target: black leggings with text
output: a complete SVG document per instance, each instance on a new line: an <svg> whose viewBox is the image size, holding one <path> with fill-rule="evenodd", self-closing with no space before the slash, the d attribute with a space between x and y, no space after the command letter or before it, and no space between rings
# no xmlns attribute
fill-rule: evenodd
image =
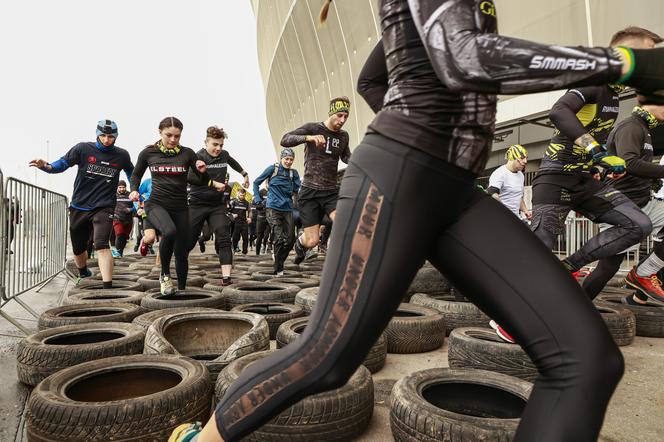
<svg viewBox="0 0 664 442"><path fill-rule="evenodd" d="M623 359L600 316L580 287L554 256L511 212L491 197L475 189L474 178L469 172L379 135L368 135L353 153L341 187L332 236L323 271L318 299L302 338L248 367L226 392L214 415L224 441L237 441L304 396L340 387L350 378L390 320L419 268L428 259L468 298L516 338L540 371L517 433L516 441L596 441L609 400L623 372ZM412 229L415 215L419 228Z"/></svg>

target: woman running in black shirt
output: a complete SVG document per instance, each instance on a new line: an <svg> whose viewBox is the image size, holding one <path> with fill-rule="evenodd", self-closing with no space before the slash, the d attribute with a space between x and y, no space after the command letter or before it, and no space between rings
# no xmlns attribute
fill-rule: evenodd
<svg viewBox="0 0 664 442"><path fill-rule="evenodd" d="M476 189L473 179L484 169L493 139L497 94L529 93L579 85L621 82L647 90L654 100L664 87L664 57L661 49L639 50L548 46L497 35L495 8L490 0L381 0L380 13L389 86L383 105L361 145L353 152L341 186L336 215L317 302L307 327L296 341L246 368L223 396L212 419L201 432L198 442L239 440L305 396L344 385L388 323L420 266L428 259L487 314L506 326L540 370L516 435L517 441L589 441L597 438L608 401L623 372L623 359L596 309L550 251L499 202ZM418 214L419 229L412 229L413 214Z"/></svg>
<svg viewBox="0 0 664 442"><path fill-rule="evenodd" d="M188 258L190 233L187 200L187 177L190 169L194 170L200 177L201 182L220 191L224 190L224 185L211 179L207 173L205 163L197 158L193 150L179 145L183 125L177 118L167 117L159 123L160 140L144 149L139 155L131 180L132 189L138 189L142 177L148 166L152 176L152 193L144 208L150 222L161 234L159 252L161 264L160 286L162 294L174 294L175 292L170 274L170 266L171 258L175 252L177 280L179 290L185 289L188 270ZM136 202L139 196L135 190L129 197Z"/></svg>

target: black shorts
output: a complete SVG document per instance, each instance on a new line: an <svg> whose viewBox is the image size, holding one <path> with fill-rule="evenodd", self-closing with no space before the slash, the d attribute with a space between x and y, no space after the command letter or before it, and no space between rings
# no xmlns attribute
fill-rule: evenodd
<svg viewBox="0 0 664 442"><path fill-rule="evenodd" d="M80 210L73 208L69 209L70 232L73 254L79 255L86 251L91 231L93 236L94 250L110 249L109 240L113 227L113 221L114 207L106 207L88 211Z"/></svg>
<svg viewBox="0 0 664 442"><path fill-rule="evenodd" d="M589 173L540 173L533 179L533 219L530 227L535 230L539 224L543 222L547 229L556 234L562 233L566 217L570 210L575 210L590 220L594 220L614 208L622 204L632 202L629 198L616 189L609 183L595 180Z"/></svg>
<svg viewBox="0 0 664 442"><path fill-rule="evenodd" d="M328 215L336 210L336 206L338 198L338 189L328 190L318 190L302 186L298 195L298 206L299 214L303 228L305 228L320 224L326 214Z"/></svg>

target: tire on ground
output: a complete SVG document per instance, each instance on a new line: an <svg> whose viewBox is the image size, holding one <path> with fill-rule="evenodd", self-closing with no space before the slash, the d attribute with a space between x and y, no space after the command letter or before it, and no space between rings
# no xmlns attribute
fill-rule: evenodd
<svg viewBox="0 0 664 442"><path fill-rule="evenodd" d="M114 290L98 290L94 291L85 291L78 293L71 294L63 299L63 305L84 304L91 304L106 303L110 302L115 303L130 303L140 305L142 298L146 296L146 292L140 291Z"/></svg>
<svg viewBox="0 0 664 442"><path fill-rule="evenodd" d="M108 441L111 434L115 440L166 441L174 429L183 423L199 421L206 422L210 414L210 405L213 389L205 369L199 362L180 357L136 355L124 357L117 357L84 363L64 370L50 377L38 385L31 394L27 404L26 425L28 441Z"/></svg>
<svg viewBox="0 0 664 442"><path fill-rule="evenodd" d="M426 265L419 269L407 291L408 294L420 293L431 294L436 294L444 292L449 292L450 288L450 285L447 279L434 267Z"/></svg>
<svg viewBox="0 0 664 442"><path fill-rule="evenodd" d="M510 344L499 338L493 330L488 328L467 327L454 329L448 338L448 360L450 368L459 369L480 369L505 374L532 382L537 377L538 372L530 358L518 344Z"/></svg>
<svg viewBox="0 0 664 442"><path fill-rule="evenodd" d="M152 289L156 288L160 288L159 275L152 274L139 278L138 282L143 286L146 291ZM203 287L205 281L203 277L195 275L191 275L187 277L187 287ZM178 281L176 276L172 276L173 285L177 286Z"/></svg>
<svg viewBox="0 0 664 442"><path fill-rule="evenodd" d="M298 286L276 283L241 282L227 287L223 290L223 295L227 302L228 310L238 305L260 302L275 302L292 304L297 293L300 290Z"/></svg>
<svg viewBox="0 0 664 442"><path fill-rule="evenodd" d="M265 318L269 327L270 339L276 339L277 328L286 321L304 316L304 312L300 306L282 303L261 302L257 303L244 304L233 307L231 311L247 312L259 314Z"/></svg>
<svg viewBox="0 0 664 442"><path fill-rule="evenodd" d="M98 303L94 304L76 304L57 307L47 310L40 315L38 322L38 329L41 330L68 325L76 325L88 323L105 322L120 322L127 323L131 322L138 316L146 313L146 310L138 305L129 303Z"/></svg>
<svg viewBox="0 0 664 442"><path fill-rule="evenodd" d="M411 353L420 353L434 350L442 346L444 342L446 328L443 315L433 309L406 303L401 303L397 310L386 328L387 344L388 352L404 354Z"/></svg>
<svg viewBox="0 0 664 442"><path fill-rule="evenodd" d="M350 441L364 432L370 423L373 412L374 400L373 382L369 371L361 365L343 387L306 397L283 411L244 439L248 441L299 442L308 442L313 440L332 441ZM221 399L228 388L239 376L246 367L270 354L270 350L245 356L233 362L223 370L216 382L215 393L217 401Z"/></svg>
<svg viewBox="0 0 664 442"><path fill-rule="evenodd" d="M302 332L306 326L309 318L305 316L284 322L278 329L275 338L277 348L282 348L294 341ZM387 340L384 332L382 333L370 349L362 363L372 374L382 369L385 364L387 352Z"/></svg>
<svg viewBox="0 0 664 442"><path fill-rule="evenodd" d="M283 276L270 279L265 281L268 283L281 283L290 285L294 285L302 289L314 287L318 287L320 284L320 278L310 275L304 276L299 277L293 277Z"/></svg>
<svg viewBox="0 0 664 442"><path fill-rule="evenodd" d="M199 307L185 307L183 308L173 308L150 311L134 318L132 323L142 328L146 331L153 322L164 316L179 313L196 313L215 312L220 311L219 309Z"/></svg>
<svg viewBox="0 0 664 442"><path fill-rule="evenodd" d="M523 409L526 405L532 386L529 382L502 374L479 370L456 370L444 368L435 368L414 373L403 378L395 384L390 397L390 422L393 436L397 442L428 441L444 440L450 442L482 441L505 442L513 440Z"/></svg>
<svg viewBox="0 0 664 442"><path fill-rule="evenodd" d="M19 342L17 349L17 373L19 381L33 386L52 374L69 367L88 361L116 356L138 354L142 352L145 333L141 328L133 324L121 323L95 323L57 327L38 332L25 338Z"/></svg>
<svg viewBox="0 0 664 442"><path fill-rule="evenodd" d="M143 286L137 282L129 281L113 280L111 289L103 289L103 281L96 280L84 279L77 285L71 288L68 292L70 296L77 293L93 291L106 290L142 291L144 291Z"/></svg>
<svg viewBox="0 0 664 442"><path fill-rule="evenodd" d="M275 278L274 270L270 268L267 268L263 270L254 271L252 274L252 279L256 281L266 281ZM284 275L282 275L286 277L297 278L302 277L301 271L288 270L284 270Z"/></svg>
<svg viewBox="0 0 664 442"><path fill-rule="evenodd" d="M601 293L596 299L596 303L605 303L614 306L618 305L628 309L635 315L636 323L636 335L644 337L664 337L664 306L655 304L650 301L647 305L639 306L635 306L621 303L622 295L607 294Z"/></svg>
<svg viewBox="0 0 664 442"><path fill-rule="evenodd" d="M148 291L146 295L141 301L141 306L148 310L155 310L176 308L185 307L202 307L223 309L225 306L225 301L222 293L208 290L193 288L182 290L178 290L174 295L162 295L157 288L154 292Z"/></svg>
<svg viewBox="0 0 664 442"><path fill-rule="evenodd" d="M147 330L145 339L144 354L170 354L181 355L200 360L208 370L213 382L221 370L234 360L245 355L269 349L270 342L268 325L265 319L259 315L254 313L217 311L200 313L178 313L164 316L154 321Z"/></svg>
<svg viewBox="0 0 664 442"><path fill-rule="evenodd" d="M456 302L452 296L435 299L426 294L420 293L416 293L411 298L410 302L413 304L434 309L441 313L444 317L446 328L446 335L450 335L451 330L461 327L483 327L487 325L490 320L480 309L470 302Z"/></svg>
<svg viewBox="0 0 664 442"><path fill-rule="evenodd" d="M310 287L312 288L301 289L297 294L294 301L295 304L301 306L306 315L310 314L314 307L318 296L319 291L319 287Z"/></svg>
<svg viewBox="0 0 664 442"><path fill-rule="evenodd" d="M632 344L635 338L636 332L636 319L634 314L628 309L623 306L618 306L614 304L604 303L595 303L596 308L598 309L607 327L615 342L619 346L624 346Z"/></svg>

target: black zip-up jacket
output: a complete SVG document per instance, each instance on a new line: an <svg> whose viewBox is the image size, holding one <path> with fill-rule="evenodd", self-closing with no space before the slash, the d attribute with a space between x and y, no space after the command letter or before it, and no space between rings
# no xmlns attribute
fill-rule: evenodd
<svg viewBox="0 0 664 442"><path fill-rule="evenodd" d="M129 192L123 193L116 193L116 204L114 213L118 221L123 224L128 224L132 222L132 212L134 207L133 202L129 198Z"/></svg>

